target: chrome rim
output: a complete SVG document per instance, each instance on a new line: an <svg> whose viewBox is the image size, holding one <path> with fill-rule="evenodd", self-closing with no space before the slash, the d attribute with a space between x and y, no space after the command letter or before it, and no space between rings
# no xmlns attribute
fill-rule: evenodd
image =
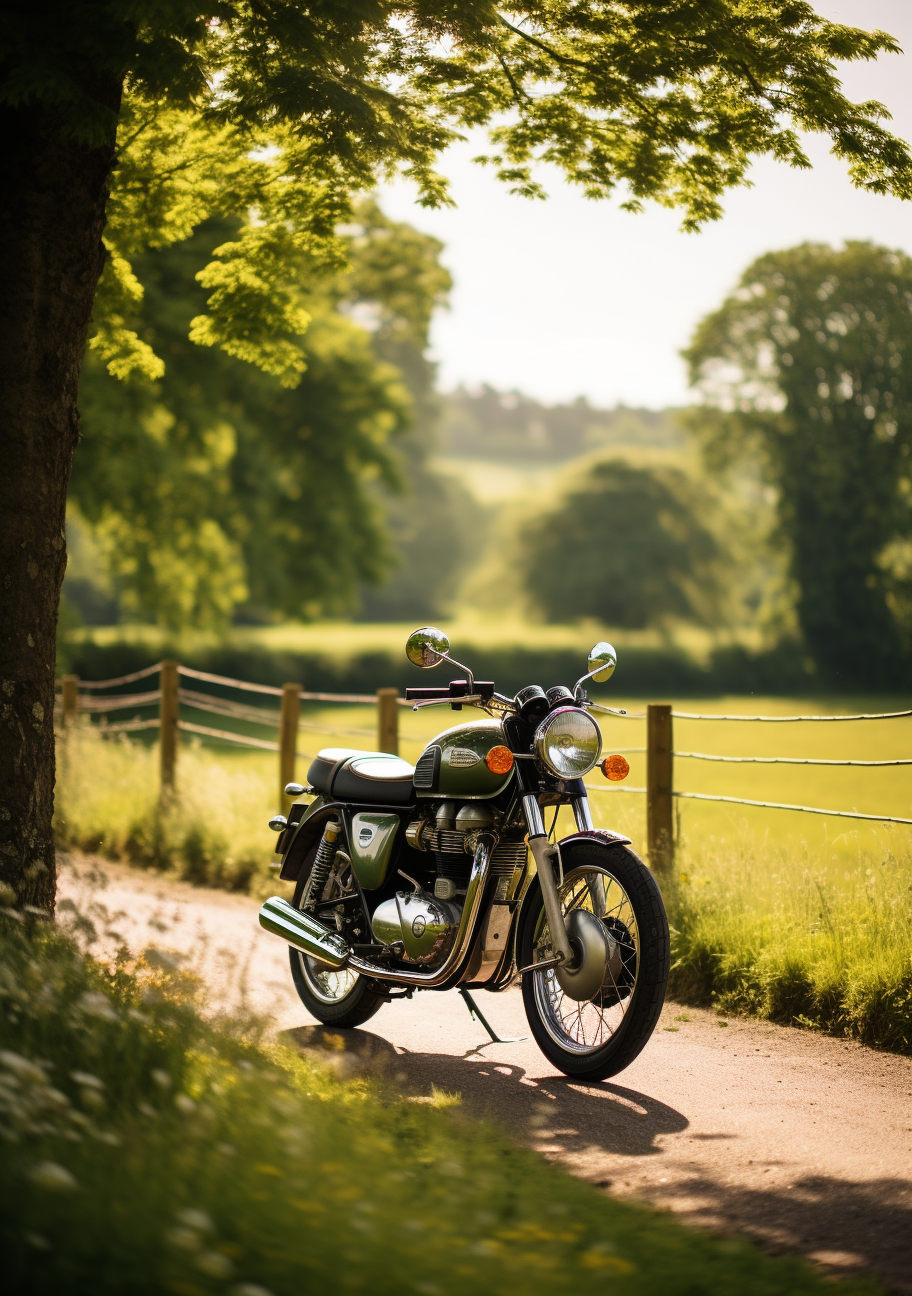
<svg viewBox="0 0 912 1296"><path fill-rule="evenodd" d="M301 971L312 994L321 1002L328 1005L337 1005L353 991L360 978L348 969L332 970L318 963L309 956L298 953ZM348 894L352 888L351 868L347 861L341 867L333 869L319 899L326 900ZM326 911L322 919L332 930L338 930L339 925L335 914ZM303 909L310 899L310 881L301 896L298 908Z"/></svg>
<svg viewBox="0 0 912 1296"><path fill-rule="evenodd" d="M617 1032L630 1008L636 985L639 965L640 941L637 922L628 894L620 882L606 869L588 867L568 874L559 890L562 911L565 915L576 909L592 912L601 920L616 944L618 954L611 961L599 992L590 1000L578 1001L566 996L552 968L532 974L535 1002L541 1020L551 1038L563 1049L581 1055L594 1053L606 1045ZM533 939L533 960L551 959L553 953L546 914L542 908Z"/></svg>

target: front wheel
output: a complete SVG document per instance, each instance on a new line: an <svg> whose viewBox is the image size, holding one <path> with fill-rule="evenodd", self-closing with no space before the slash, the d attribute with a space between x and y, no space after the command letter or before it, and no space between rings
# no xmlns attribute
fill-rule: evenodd
<svg viewBox="0 0 912 1296"><path fill-rule="evenodd" d="M570 917L571 944L575 927L592 931L592 916L598 919L605 934L606 970L584 999L565 992L554 968L524 974L522 988L525 1011L536 1042L550 1061L568 1076L594 1082L618 1073L631 1063L650 1038L662 1008L669 971L669 929L661 894L653 876L631 849L622 845L607 847L595 842L578 842L564 853L564 878L559 894L563 915ZM537 884L524 903L518 940L519 966L524 967L551 957L553 952L540 888Z"/></svg>

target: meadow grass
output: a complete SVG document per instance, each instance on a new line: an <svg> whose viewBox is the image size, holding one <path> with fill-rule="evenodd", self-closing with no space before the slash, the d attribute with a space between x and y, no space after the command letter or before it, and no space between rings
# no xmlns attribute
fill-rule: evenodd
<svg viewBox="0 0 912 1296"><path fill-rule="evenodd" d="M671 993L682 999L854 1037L880 1047L912 1052L912 832L905 827L680 799L678 852L674 877L661 879L675 933ZM62 843L151 867L170 869L187 880L262 894L279 886L270 869L272 838L265 821L278 807L276 757L262 753L216 750L194 743L181 746L177 797L159 807L156 748L102 737L78 726L61 746L57 830ZM676 787L736 796L912 817L911 767L734 766L679 758L675 766ZM838 724L766 724L714 721L675 721L675 750L728 754L894 759L912 756L912 719ZM602 717L606 750L627 751L632 770L627 783L610 787L597 774L589 777L594 823L625 832L641 855L645 853L645 797L622 790L645 782L645 733L644 721ZM308 758L324 745L375 746L375 708L305 705L299 739L302 779ZM844 701L725 698L679 703L675 709L704 713L814 714L899 709L900 700L860 698ZM400 752L413 762L431 737L457 719L446 710L400 714ZM572 817L563 810L557 834L573 831ZM642 712L642 703L630 700L630 713Z"/></svg>
<svg viewBox="0 0 912 1296"><path fill-rule="evenodd" d="M414 1104L375 1079L349 1079L262 1037L253 1023L207 1020L198 1009L191 984L123 953L107 967L92 959L59 927L9 909L0 915L0 1215L6 1291L34 1296L167 1293L185 1296L297 1296L303 1291L470 1296L516 1291L528 1296L595 1296L620 1282L645 1296L683 1296L698 1292L730 1296L780 1296L831 1291L831 1282L797 1259L765 1257L747 1242L703 1236L646 1207L617 1202L512 1144L497 1128L461 1118L457 1099L443 1093ZM879 1290L868 1281L842 1283L846 1296Z"/></svg>

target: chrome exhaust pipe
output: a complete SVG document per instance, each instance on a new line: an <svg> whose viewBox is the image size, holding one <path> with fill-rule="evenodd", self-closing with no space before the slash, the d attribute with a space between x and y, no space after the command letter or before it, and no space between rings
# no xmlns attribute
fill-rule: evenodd
<svg viewBox="0 0 912 1296"><path fill-rule="evenodd" d="M297 909L282 897L274 896L265 901L259 911L259 923L264 930L278 936L296 949L336 971L346 965L351 953L350 947L339 935L331 931L311 915Z"/></svg>

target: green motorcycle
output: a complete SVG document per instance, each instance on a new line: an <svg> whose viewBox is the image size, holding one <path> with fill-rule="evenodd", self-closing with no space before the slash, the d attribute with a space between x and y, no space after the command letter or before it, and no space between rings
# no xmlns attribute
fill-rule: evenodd
<svg viewBox="0 0 912 1296"><path fill-rule="evenodd" d="M607 778L624 774L623 757L602 758L601 730L590 711L611 711L588 700L584 685L608 680L617 664L614 649L604 642L592 649L586 673L573 688L528 686L509 699L451 657L447 636L431 626L410 635L406 649L410 662L423 669L447 663L465 674L442 687L406 689L415 709L433 705L479 709L487 718L461 722L433 738L414 766L390 754L341 748L321 750L308 771L309 786L288 784L287 795L314 797L269 822L279 834L280 877L296 885L292 902L273 896L260 909L260 924L288 943L295 989L317 1021L342 1029L361 1026L388 1000L426 990L460 989L473 1009L470 990L504 991L519 979L530 1028L543 1053L566 1075L593 1082L625 1069L647 1043L661 1011L669 969L669 928L659 887L624 835L593 827L583 778L601 763ZM558 807L572 806L577 832L552 843ZM552 807L555 815L548 832L544 817Z"/></svg>

